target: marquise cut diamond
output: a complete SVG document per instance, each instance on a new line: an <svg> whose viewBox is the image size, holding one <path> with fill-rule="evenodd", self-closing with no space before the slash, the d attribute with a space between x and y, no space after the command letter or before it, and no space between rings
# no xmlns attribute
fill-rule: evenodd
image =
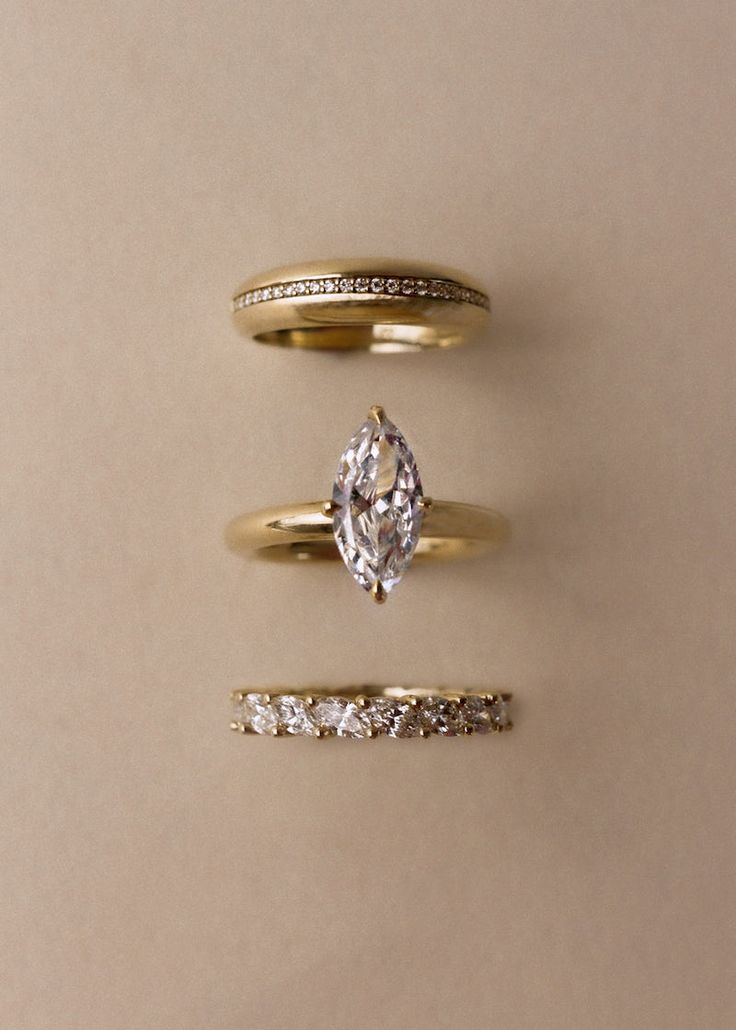
<svg viewBox="0 0 736 1030"><path fill-rule="evenodd" d="M276 732L278 728L278 717L270 702L268 695L253 693L246 695L243 704L243 710L244 720L254 732L262 734L270 734Z"/></svg>
<svg viewBox="0 0 736 1030"><path fill-rule="evenodd" d="M317 736L318 726L308 705L303 698L295 695L282 695L274 699L273 706L279 721L287 733L298 735Z"/></svg>
<svg viewBox="0 0 736 1030"><path fill-rule="evenodd" d="M349 442L340 460L332 496L334 534L339 551L353 577L366 591L377 587L384 593L391 592L409 566L418 542L422 521L422 486L413 455L400 431L382 412L364 423Z"/></svg>
<svg viewBox="0 0 736 1030"><path fill-rule="evenodd" d="M509 695L465 694L461 695L391 696L289 694L270 694L240 691L233 694L233 714L232 729L242 732L279 736L337 737L363 739L380 737L403 738L437 736L448 737L493 733L508 730L512 725L508 708Z"/></svg>
<svg viewBox="0 0 736 1030"><path fill-rule="evenodd" d="M367 714L355 703L339 697L326 697L316 703L314 717L322 729L333 732L342 737L357 738L368 737L372 735L372 726Z"/></svg>

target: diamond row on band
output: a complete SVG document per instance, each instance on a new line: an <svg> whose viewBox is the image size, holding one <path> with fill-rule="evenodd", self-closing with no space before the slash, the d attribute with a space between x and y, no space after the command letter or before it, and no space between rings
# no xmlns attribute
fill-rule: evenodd
<svg viewBox="0 0 736 1030"><path fill-rule="evenodd" d="M460 303L467 303L489 310L491 301L484 293L447 280L409 277L367 276L352 277L327 277L295 280L290 282L281 282L244 292L234 297L233 304L234 311L259 303L286 298L324 294L371 294L385 296L423 296Z"/></svg>
<svg viewBox="0 0 736 1030"><path fill-rule="evenodd" d="M381 735L397 738L425 737L436 735L448 737L509 730L512 725L508 712L508 695L469 694L461 696L397 697L379 697L281 694L277 695L251 692L233 693L234 716L231 726L232 730L273 736L294 735L317 737L337 736L358 739L374 738Z"/></svg>

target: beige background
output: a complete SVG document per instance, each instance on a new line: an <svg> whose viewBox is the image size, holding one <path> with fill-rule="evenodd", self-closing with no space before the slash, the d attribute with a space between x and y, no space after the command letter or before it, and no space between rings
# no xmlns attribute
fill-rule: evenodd
<svg viewBox="0 0 736 1030"><path fill-rule="evenodd" d="M2 41L2 418L3 768L1 1025L9 1030L317 1030L516 1030L730 1028L736 1025L734 978L734 613L734 75L736 17L729 2L161 4L15 3ZM370 403L382 402L413 443L428 493L498 506L514 520L514 547L482 563L414 570L380 610L338 569L245 564L223 550L224 522L245 508L328 493L338 454ZM497 311L492 331L472 350L422 357L338 357L261 349L238 338L228 320L228 292L241 277L278 263L340 253L414 256L456 264L490 284ZM228 690L242 684L366 680L512 688L518 699L515 733L495 739L367 744L242 739L228 732Z"/></svg>

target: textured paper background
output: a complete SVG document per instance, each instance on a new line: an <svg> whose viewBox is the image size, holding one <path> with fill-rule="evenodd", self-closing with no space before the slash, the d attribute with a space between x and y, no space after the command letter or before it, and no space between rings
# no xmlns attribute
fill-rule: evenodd
<svg viewBox="0 0 736 1030"><path fill-rule="evenodd" d="M283 1030L488 1030L732 1028L736 1023L734 980L734 502L734 10L728 2L351 3L18 3L8 10L2 46L2 543L3 637L2 1026L12 1030ZM514 521L514 547L487 562L414 571L380 610L338 569L244 564L222 548L224 522L245 508L327 494L339 452L370 403L383 403L413 444L429 493L498 506ZM464 267L491 286L496 314L492 332L473 349L422 357L318 356L254 347L229 326L228 291L243 276L278 263L342 253L416 256ZM238 684L360 680L505 686L517 694L517 730L497 739L365 744L241 739L228 732L227 692Z"/></svg>

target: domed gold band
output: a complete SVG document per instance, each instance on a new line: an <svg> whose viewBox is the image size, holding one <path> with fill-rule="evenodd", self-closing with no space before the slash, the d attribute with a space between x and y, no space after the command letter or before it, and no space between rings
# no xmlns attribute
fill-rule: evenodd
<svg viewBox="0 0 736 1030"><path fill-rule="evenodd" d="M264 509L235 518L226 528L226 540L232 551L253 552L259 557L273 560L340 559L333 533L332 503L316 501ZM494 510L467 504L423 498L424 512L420 536L414 557L415 561L460 559L489 551L501 545L510 535L510 525L506 518Z"/></svg>
<svg viewBox="0 0 736 1030"><path fill-rule="evenodd" d="M231 304L236 327L259 342L310 349L337 350L367 349L379 353L457 346L488 325L490 314L490 298L476 282L462 273L444 266L379 258L329 260L281 267L245 281L235 293Z"/></svg>

